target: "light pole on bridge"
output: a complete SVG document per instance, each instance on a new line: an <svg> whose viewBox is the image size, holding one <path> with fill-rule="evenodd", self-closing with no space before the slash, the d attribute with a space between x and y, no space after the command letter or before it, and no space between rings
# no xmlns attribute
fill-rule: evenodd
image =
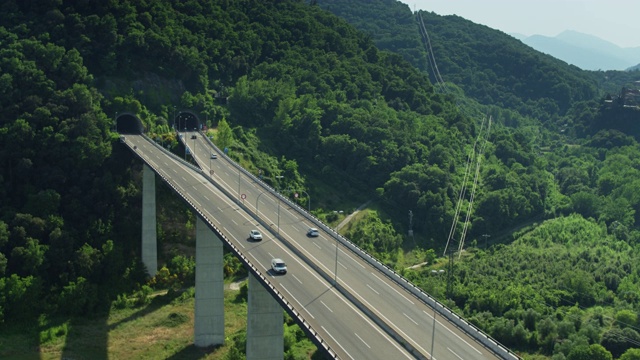
<svg viewBox="0 0 640 360"><path fill-rule="evenodd" d="M280 207L279 180L285 177L281 175L278 175L274 177L278 180L276 184L277 185L276 192L276 197L278 201L277 220L277 232L279 236L279 229L280 211Z"/></svg>
<svg viewBox="0 0 640 360"><path fill-rule="evenodd" d="M303 190L300 191L302 192L307 196L308 202L308 212L311 213L310 201L311 201L310 195L305 191Z"/></svg>

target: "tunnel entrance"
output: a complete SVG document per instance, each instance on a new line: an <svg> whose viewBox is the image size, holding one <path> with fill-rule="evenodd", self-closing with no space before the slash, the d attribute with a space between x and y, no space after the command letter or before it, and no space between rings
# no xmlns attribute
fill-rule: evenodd
<svg viewBox="0 0 640 360"><path fill-rule="evenodd" d="M201 129L201 124L198 118L193 112L189 111L181 111L174 120L174 128L180 131L193 131Z"/></svg>
<svg viewBox="0 0 640 360"><path fill-rule="evenodd" d="M141 134L145 131L141 121L138 117L133 114L128 113L124 113L117 116L116 121L116 131L121 134Z"/></svg>

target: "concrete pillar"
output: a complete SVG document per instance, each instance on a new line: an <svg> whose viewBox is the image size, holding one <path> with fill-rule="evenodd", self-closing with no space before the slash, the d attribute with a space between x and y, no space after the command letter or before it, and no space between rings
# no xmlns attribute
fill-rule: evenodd
<svg viewBox="0 0 640 360"><path fill-rule="evenodd" d="M148 165L144 164L143 167L142 209L142 260L147 269L149 275L152 277L157 273L157 241L156 218L156 202L155 179L155 173Z"/></svg>
<svg viewBox="0 0 640 360"><path fill-rule="evenodd" d="M198 215L196 226L196 275L195 308L194 343L196 347L206 347L214 345L220 345L224 343L224 292L223 263L223 243Z"/></svg>
<svg viewBox="0 0 640 360"><path fill-rule="evenodd" d="M248 314L247 327L246 360L282 360L284 357L284 345L283 341L284 325L284 319L283 310L280 305L256 278L250 273L248 288Z"/></svg>

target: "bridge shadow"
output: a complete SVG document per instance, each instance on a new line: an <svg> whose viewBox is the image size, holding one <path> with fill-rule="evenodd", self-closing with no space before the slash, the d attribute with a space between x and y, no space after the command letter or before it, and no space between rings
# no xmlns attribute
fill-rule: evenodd
<svg viewBox="0 0 640 360"><path fill-rule="evenodd" d="M93 319L73 318L68 320L68 332L66 335L65 342L62 348L61 359L66 359L89 358L99 360L105 360L109 359L108 348L108 322L107 324L108 315L104 315L100 321ZM78 341L87 337L87 333L91 333L91 345L90 349L80 346L76 347ZM41 359L42 357L38 356L33 359ZM52 324L48 325L51 329Z"/></svg>
<svg viewBox="0 0 640 360"><path fill-rule="evenodd" d="M305 308L310 305L314 303L320 299L322 297L333 289L333 286L331 286L323 291L307 303L302 306L305 307Z"/></svg>
<svg viewBox="0 0 640 360"><path fill-rule="evenodd" d="M150 303L142 308L138 311L119 321L114 323L107 326L107 331L113 330L123 324L138 319L156 311L162 307L168 304L173 300L179 297L186 290L182 290L178 291L170 291L166 294L153 297Z"/></svg>
<svg viewBox="0 0 640 360"><path fill-rule="evenodd" d="M166 358L168 360L188 360L201 359L205 358L214 353L222 347L222 345L213 346L209 347L201 348L192 344L187 346L178 352L173 355Z"/></svg>

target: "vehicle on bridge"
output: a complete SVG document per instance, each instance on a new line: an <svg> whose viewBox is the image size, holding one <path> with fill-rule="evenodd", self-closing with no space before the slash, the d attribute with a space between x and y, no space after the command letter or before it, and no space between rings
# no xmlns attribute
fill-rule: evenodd
<svg viewBox="0 0 640 360"><path fill-rule="evenodd" d="M317 237L319 236L319 232L318 229L314 228L309 228L307 232L307 236L312 237Z"/></svg>
<svg viewBox="0 0 640 360"><path fill-rule="evenodd" d="M271 267L273 271L277 274L286 274L287 272L287 267L285 263L282 259L278 258L275 258L271 260Z"/></svg>
<svg viewBox="0 0 640 360"><path fill-rule="evenodd" d="M250 239L256 241L261 241L263 237L260 231L253 229L255 230L251 230L249 236Z"/></svg>

